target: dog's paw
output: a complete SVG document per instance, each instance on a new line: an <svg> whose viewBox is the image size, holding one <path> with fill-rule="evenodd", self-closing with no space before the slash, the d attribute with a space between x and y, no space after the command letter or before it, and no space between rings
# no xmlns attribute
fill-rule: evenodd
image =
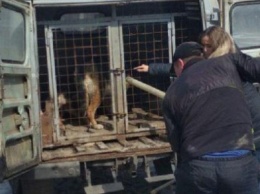
<svg viewBox="0 0 260 194"><path fill-rule="evenodd" d="M95 124L97 125L93 125L93 128L98 130L103 129L104 129L104 126L101 124Z"/></svg>

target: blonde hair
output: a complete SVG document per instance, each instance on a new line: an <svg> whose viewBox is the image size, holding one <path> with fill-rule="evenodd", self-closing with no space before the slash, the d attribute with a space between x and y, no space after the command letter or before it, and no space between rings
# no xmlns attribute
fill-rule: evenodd
<svg viewBox="0 0 260 194"><path fill-rule="evenodd" d="M201 41L203 37L208 36L211 41L212 45L213 51L208 58L211 58L221 56L225 54L231 53L235 53L236 51L236 47L234 43L233 39L229 33L228 33L222 28L218 26L211 26L202 32L199 39L201 43Z"/></svg>

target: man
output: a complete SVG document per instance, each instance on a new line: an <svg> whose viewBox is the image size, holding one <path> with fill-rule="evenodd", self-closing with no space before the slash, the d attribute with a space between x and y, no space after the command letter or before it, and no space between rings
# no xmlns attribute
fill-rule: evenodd
<svg viewBox="0 0 260 194"><path fill-rule="evenodd" d="M163 103L163 109L167 132L171 144L178 157L178 164L175 172L176 182L176 194L202 194L206 193L217 194L258 194L257 167L257 162L252 153L254 149L253 138L250 114L245 101L240 75L247 81L260 81L260 64L257 64L254 59L242 53L230 54L206 60L202 56L202 47L198 44L194 42L186 42L177 47L173 59L173 63L175 72L178 77L167 90Z"/></svg>

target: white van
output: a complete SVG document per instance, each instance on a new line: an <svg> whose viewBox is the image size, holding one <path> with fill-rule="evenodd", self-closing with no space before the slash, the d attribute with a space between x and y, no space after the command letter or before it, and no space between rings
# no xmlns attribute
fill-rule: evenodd
<svg viewBox="0 0 260 194"><path fill-rule="evenodd" d="M195 41L202 30L212 25L222 25L233 37L239 47L245 52L255 57L260 57L260 2L256 0L197 0L68 0L33 0L29 1L15 0L0 0L0 133L1 179L8 179L19 175L32 169L31 179L44 179L62 177L79 176L82 171L85 175L87 182L86 192L99 193L122 189L122 185L116 181L118 167L130 162L133 167L132 174L136 171L138 164L143 162L148 182L174 179L172 172L168 174L152 176L149 167L153 160L171 155L171 148L167 141L167 137L160 107L161 99L153 94L127 84L126 77L130 77L138 80L162 91L166 90L169 84L169 77L156 77L138 73L132 69L142 63L160 62L171 63L173 53L177 45L185 41ZM101 187L92 185L89 166L110 166L115 182ZM91 64L94 69L91 76L98 78L96 104L90 111L85 85L78 85L84 83L86 76L85 64ZM94 113L98 128L89 123L91 111Z"/></svg>

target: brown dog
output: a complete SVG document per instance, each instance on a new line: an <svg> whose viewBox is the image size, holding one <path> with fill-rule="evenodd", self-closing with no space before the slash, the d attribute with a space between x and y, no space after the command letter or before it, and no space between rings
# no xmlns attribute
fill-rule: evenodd
<svg viewBox="0 0 260 194"><path fill-rule="evenodd" d="M68 95L64 95L62 91L59 93L58 99L59 109L65 109L69 112L70 116L75 116L80 117L85 116L88 122L92 128L97 129L104 129L103 125L97 123L95 116L97 110L101 103L101 94L99 77L97 69L94 63L89 63L85 64L79 64L75 65L74 78L74 83L71 83L71 88L74 88L72 92ZM61 117L59 121L62 121ZM76 110L78 110L76 114Z"/></svg>
<svg viewBox="0 0 260 194"><path fill-rule="evenodd" d="M77 88L78 92L81 93L82 89L84 90L85 104L84 103L87 118L91 125L94 129L103 129L103 125L99 124L97 124L95 117L96 111L99 106L100 106L101 102L101 93L99 81L99 77L97 69L95 64L91 63L86 64L82 65L77 65L76 68L74 75ZM83 71L83 75L82 77L82 73Z"/></svg>

